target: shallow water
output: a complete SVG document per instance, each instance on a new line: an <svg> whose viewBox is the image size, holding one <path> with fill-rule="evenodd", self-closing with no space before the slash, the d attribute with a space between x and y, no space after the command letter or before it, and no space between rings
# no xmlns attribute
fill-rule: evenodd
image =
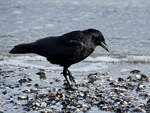
<svg viewBox="0 0 150 113"><path fill-rule="evenodd" d="M142 2L137 0L132 1L128 0L124 1L116 1L112 0L108 2L108 1L104 0L98 1L98 0L93 2L85 0L81 1L75 1L65 0L61 2L58 1L38 0L36 2L33 0L27 1L23 0L19 1L15 1L11 0L12 1L1 1L0 14L1 15L0 22L1 29L0 32L0 43L1 41L0 48L1 56L7 56L9 51L14 45L25 42L30 42L43 37L54 35L60 35L64 33L69 32L73 30L80 30L90 28L95 28L101 30L105 37L111 51L111 53L107 53L99 46L94 53L89 59L96 57L96 61L103 61L107 63L118 62L119 58L123 59L123 58L131 60L127 63L132 63L132 59L127 57L134 57L133 60L136 59L137 63L144 63L142 66L146 63L150 63L146 61L150 56L149 46L150 44L150 40L149 36L150 36L149 30L150 22L149 23L150 16L149 14L150 10L149 8L150 2L146 1ZM110 57L104 57L108 55ZM105 64L107 68L108 64Z"/></svg>
<svg viewBox="0 0 150 113"><path fill-rule="evenodd" d="M136 69L140 70L145 73L150 75L149 67L150 61L150 31L149 33L150 25L150 11L149 7L150 5L150 1L127 0L123 1L119 0L94 0L96 1L85 0L79 1L81 0L61 0L61 2L58 0L53 1L47 0L32 0L28 1L24 0L8 0L10 1L1 0L0 3L0 27L0 66L6 65L26 67L45 69L52 71L62 71L61 67L48 63L45 58L33 55L28 55L24 56L20 55L9 55L8 52L13 46L20 43L29 42L48 36L59 35L75 30L80 30L90 28L95 28L101 30L104 35L110 49L111 53L108 53L99 46L94 53L89 57L80 63L74 65L69 69L74 73L78 73L99 72L109 72L113 79L120 76L126 76L126 72Z"/></svg>

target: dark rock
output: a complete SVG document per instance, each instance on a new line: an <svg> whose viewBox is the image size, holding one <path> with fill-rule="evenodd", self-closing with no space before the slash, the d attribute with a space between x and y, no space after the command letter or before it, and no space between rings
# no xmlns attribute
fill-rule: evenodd
<svg viewBox="0 0 150 113"><path fill-rule="evenodd" d="M118 80L119 82L124 81L124 79L119 77Z"/></svg>
<svg viewBox="0 0 150 113"><path fill-rule="evenodd" d="M150 99L148 99L147 101L147 105L148 103L150 106Z"/></svg>
<svg viewBox="0 0 150 113"><path fill-rule="evenodd" d="M25 78L21 79L18 81L20 84L21 85L24 83L28 83L32 81L32 79L30 78L23 77Z"/></svg>
<svg viewBox="0 0 150 113"><path fill-rule="evenodd" d="M146 111L144 109L140 108L135 108L134 107L133 112L135 112L138 113L136 112L142 113L146 113Z"/></svg>
<svg viewBox="0 0 150 113"><path fill-rule="evenodd" d="M44 72L40 71L41 72L35 73L40 76L40 79L47 79L46 74Z"/></svg>
<svg viewBox="0 0 150 113"><path fill-rule="evenodd" d="M142 74L141 75L141 80L144 81L149 82L149 78L148 75Z"/></svg>
<svg viewBox="0 0 150 113"><path fill-rule="evenodd" d="M117 113L123 113L123 112L122 108L116 108L115 111Z"/></svg>
<svg viewBox="0 0 150 113"><path fill-rule="evenodd" d="M6 90L2 92L5 96L7 94L7 90Z"/></svg>
<svg viewBox="0 0 150 113"><path fill-rule="evenodd" d="M129 72L132 74L138 74L142 71L140 71L136 69Z"/></svg>

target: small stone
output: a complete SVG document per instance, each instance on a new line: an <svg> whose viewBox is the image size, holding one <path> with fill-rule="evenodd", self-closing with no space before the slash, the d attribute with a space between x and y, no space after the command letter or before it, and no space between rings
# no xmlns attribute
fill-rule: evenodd
<svg viewBox="0 0 150 113"><path fill-rule="evenodd" d="M37 107L40 107L40 103L35 103L36 108Z"/></svg>
<svg viewBox="0 0 150 113"><path fill-rule="evenodd" d="M134 108L133 111L135 112L146 113L146 111L144 109L140 108Z"/></svg>
<svg viewBox="0 0 150 113"><path fill-rule="evenodd" d="M38 91L37 88L33 88L29 91L31 91L31 93L36 93Z"/></svg>
<svg viewBox="0 0 150 113"><path fill-rule="evenodd" d="M55 99L55 101L59 101L60 100L59 97L56 96Z"/></svg>
<svg viewBox="0 0 150 113"><path fill-rule="evenodd" d="M46 74L44 72L40 71L41 72L35 73L40 76L40 79L47 79Z"/></svg>
<svg viewBox="0 0 150 113"><path fill-rule="evenodd" d="M131 76L128 76L127 79L127 81L132 81L133 80Z"/></svg>
<svg viewBox="0 0 150 113"><path fill-rule="evenodd" d="M5 103L4 102L0 102L0 107L4 105Z"/></svg>
<svg viewBox="0 0 150 113"><path fill-rule="evenodd" d="M149 104L150 106L150 99L148 99L147 104Z"/></svg>
<svg viewBox="0 0 150 113"><path fill-rule="evenodd" d="M145 93L142 93L138 95L141 96L145 98L145 100L148 96L149 98L149 94Z"/></svg>
<svg viewBox="0 0 150 113"><path fill-rule="evenodd" d="M117 113L123 113L122 109L120 108L116 108L115 111Z"/></svg>
<svg viewBox="0 0 150 113"><path fill-rule="evenodd" d="M21 103L17 102L18 103L14 103L17 105L21 105Z"/></svg>
<svg viewBox="0 0 150 113"><path fill-rule="evenodd" d="M62 100L66 99L65 98L65 95L63 93L61 96Z"/></svg>
<svg viewBox="0 0 150 113"><path fill-rule="evenodd" d="M111 72L107 72L104 74L108 76L110 73Z"/></svg>
<svg viewBox="0 0 150 113"><path fill-rule="evenodd" d="M62 80L60 78L56 78L55 80L56 82L60 82Z"/></svg>
<svg viewBox="0 0 150 113"><path fill-rule="evenodd" d="M49 82L49 84L53 84L53 82Z"/></svg>
<svg viewBox="0 0 150 113"><path fill-rule="evenodd" d="M113 81L113 80L110 76L109 78L108 76L107 81Z"/></svg>
<svg viewBox="0 0 150 113"><path fill-rule="evenodd" d="M120 81L124 81L124 79L120 77L119 76L118 81L122 82Z"/></svg>
<svg viewBox="0 0 150 113"><path fill-rule="evenodd" d="M47 107L47 103L43 102L42 102L40 106L42 108L46 108Z"/></svg>
<svg viewBox="0 0 150 113"><path fill-rule="evenodd" d="M37 83L33 86L38 87L39 87L39 83L38 85Z"/></svg>
<svg viewBox="0 0 150 113"><path fill-rule="evenodd" d="M28 87L32 86L32 83L27 83L26 87L27 86Z"/></svg>
<svg viewBox="0 0 150 113"><path fill-rule="evenodd" d="M80 109L78 108L76 108L74 112L76 113L80 112Z"/></svg>
<svg viewBox="0 0 150 113"><path fill-rule="evenodd" d="M5 95L7 94L7 90L3 91L5 92L1 92Z"/></svg>
<svg viewBox="0 0 150 113"><path fill-rule="evenodd" d="M111 85L115 87L119 86L118 85L118 82L116 81L112 81L114 82L110 82L110 86Z"/></svg>
<svg viewBox="0 0 150 113"><path fill-rule="evenodd" d="M32 81L32 79L30 78L23 77L25 78L21 79L18 81L20 84L21 86L23 83L27 83Z"/></svg>
<svg viewBox="0 0 150 113"><path fill-rule="evenodd" d="M117 87L114 89L115 93L122 93L126 92L126 90L122 88Z"/></svg>
<svg viewBox="0 0 150 113"><path fill-rule="evenodd" d="M140 71L136 69L129 72L132 74L138 74L142 71Z"/></svg>
<svg viewBox="0 0 150 113"><path fill-rule="evenodd" d="M136 90L137 91L144 90L145 88L145 86L141 84L139 84Z"/></svg>
<svg viewBox="0 0 150 113"><path fill-rule="evenodd" d="M27 89L23 91L23 93L27 93L27 94L31 93L30 89Z"/></svg>
<svg viewBox="0 0 150 113"><path fill-rule="evenodd" d="M94 83L98 78L97 73L93 74L88 75L89 83Z"/></svg>
<svg viewBox="0 0 150 113"><path fill-rule="evenodd" d="M90 107L88 105L84 105L83 103L82 108L83 106L83 112L87 112L88 111Z"/></svg>
<svg viewBox="0 0 150 113"><path fill-rule="evenodd" d="M0 110L0 113L4 113L4 111Z"/></svg>
<svg viewBox="0 0 150 113"><path fill-rule="evenodd" d="M50 113L47 111L42 111L39 113Z"/></svg>
<svg viewBox="0 0 150 113"><path fill-rule="evenodd" d="M141 79L144 81L149 82L149 77L147 75L143 74L141 74Z"/></svg>
<svg viewBox="0 0 150 113"><path fill-rule="evenodd" d="M137 80L141 80L141 75L140 74L136 74L136 78Z"/></svg>
<svg viewBox="0 0 150 113"><path fill-rule="evenodd" d="M123 105L127 105L128 103L125 101L122 102Z"/></svg>
<svg viewBox="0 0 150 113"><path fill-rule="evenodd" d="M28 98L25 96L20 96L22 97L18 97L18 100L26 100Z"/></svg>

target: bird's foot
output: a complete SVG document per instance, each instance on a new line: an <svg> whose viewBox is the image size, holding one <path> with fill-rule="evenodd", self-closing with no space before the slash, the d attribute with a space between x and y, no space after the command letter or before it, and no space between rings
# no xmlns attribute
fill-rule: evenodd
<svg viewBox="0 0 150 113"><path fill-rule="evenodd" d="M64 82L65 88L63 89L67 90L74 91L76 90L75 87L74 89L72 85L65 83Z"/></svg>
<svg viewBox="0 0 150 113"><path fill-rule="evenodd" d="M71 75L69 75L69 80L72 82L76 83L75 78Z"/></svg>

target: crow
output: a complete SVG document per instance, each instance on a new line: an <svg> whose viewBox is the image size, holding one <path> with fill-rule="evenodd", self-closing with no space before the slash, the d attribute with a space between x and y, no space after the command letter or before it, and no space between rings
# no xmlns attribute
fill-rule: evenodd
<svg viewBox="0 0 150 113"><path fill-rule="evenodd" d="M46 57L48 61L52 63L52 64L56 64L62 66L63 66L63 75L65 78L67 82L68 87L70 90L71 86L69 81L70 79L71 82L75 82L75 80L68 68L73 64L77 63L83 60L89 56L95 49L97 46L101 46L102 47L107 51L109 52L109 51L103 35L99 30L93 29L88 29L80 31L80 30L67 33L60 36L52 36L37 40L37 41L29 43L20 44L15 46L9 53L14 54L23 54L32 53L40 55Z"/></svg>

